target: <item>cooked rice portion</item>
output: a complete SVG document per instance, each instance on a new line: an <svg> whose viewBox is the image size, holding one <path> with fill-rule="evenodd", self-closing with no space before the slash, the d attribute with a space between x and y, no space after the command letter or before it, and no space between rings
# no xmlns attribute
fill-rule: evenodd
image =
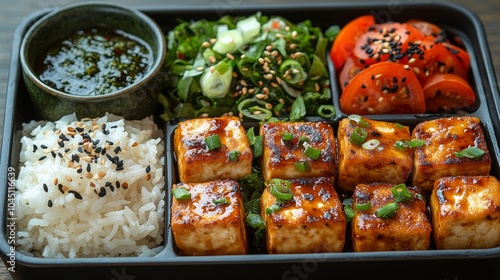
<svg viewBox="0 0 500 280"><path fill-rule="evenodd" d="M133 121L128 121L110 114L97 119L86 119L78 120L73 113L55 122L31 122L23 125L23 136L21 140L20 165L16 193L18 235L16 240L19 250L41 257L64 257L68 258L83 257L119 256L151 256L157 254L163 247L165 195L164 180L164 144L161 131L151 118Z"/></svg>

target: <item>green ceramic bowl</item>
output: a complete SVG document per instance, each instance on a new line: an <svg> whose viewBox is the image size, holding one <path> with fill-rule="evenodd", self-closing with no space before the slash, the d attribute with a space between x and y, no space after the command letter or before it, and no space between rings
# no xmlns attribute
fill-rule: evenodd
<svg viewBox="0 0 500 280"><path fill-rule="evenodd" d="M140 119L152 115L158 108L157 96L160 91L165 78L163 70L166 48L165 36L159 26L150 18L136 9L121 5L95 2L88 2L81 4L73 5L53 11L40 19L28 30L23 39L20 52L24 81L32 104L39 118L54 121L67 114L76 113L78 118L103 116L107 112L129 119ZM96 26L119 30L141 39L148 44L152 53L152 62L147 73L139 80L128 86L109 93L98 95L77 95L64 92L53 88L41 81L35 70L35 61L48 46L69 37L79 30L85 30L98 27Z"/></svg>

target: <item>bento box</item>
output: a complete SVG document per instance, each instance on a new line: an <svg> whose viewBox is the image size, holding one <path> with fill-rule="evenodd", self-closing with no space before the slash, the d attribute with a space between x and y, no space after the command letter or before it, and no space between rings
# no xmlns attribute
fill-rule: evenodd
<svg viewBox="0 0 500 280"><path fill-rule="evenodd" d="M39 12L29 16L18 27L14 36L7 95L2 147L0 175L5 185L0 189L3 204L0 208L1 223L0 242L2 260L14 279L54 278L59 279L151 279L161 278L190 279L201 277L228 279L315 279L344 277L394 279L499 279L500 247L480 249L439 250L432 246L428 250L404 251L355 252L348 246L336 253L270 254L264 251L238 255L192 256L182 255L175 241L172 227L171 208L173 201L171 190L172 185L180 183L174 136L181 119L161 120L159 113L153 117L164 133L165 181L164 222L162 249L155 256L139 257L94 257L86 258L36 257L15 251L16 220L10 212L15 207L12 201L20 157L22 124L37 119L27 100L27 91L22 79L19 64L19 49L23 35L32 24L47 12ZM379 22L402 21L416 18L437 24L453 37L458 38L471 57L470 81L477 99L475 104L470 110L459 114L474 116L481 120L481 126L491 158L491 176L500 178L500 149L498 145L500 126L500 97L482 22L472 12L457 5L441 3L414 3L391 5L384 3L337 3L257 6L253 5L221 6L165 6L138 8L159 24L166 34L182 20L186 21L203 19L214 20L226 15L250 15L260 12L267 15L279 15L293 22L310 20L313 25L326 29L333 25L343 26L358 16L372 14ZM331 81L332 105L336 108L334 116L326 120L319 117L307 117L306 121L327 123L336 131L348 114L339 109L340 88L334 66L330 61L328 67ZM452 116L459 113L441 114L376 114L368 117L375 120L393 122L413 128L423 121ZM243 121L244 129L256 128L260 125L258 121Z"/></svg>

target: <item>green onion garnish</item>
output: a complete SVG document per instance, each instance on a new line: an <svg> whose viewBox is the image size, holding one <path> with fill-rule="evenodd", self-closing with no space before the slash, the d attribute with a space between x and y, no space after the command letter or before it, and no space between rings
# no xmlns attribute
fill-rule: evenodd
<svg viewBox="0 0 500 280"><path fill-rule="evenodd" d="M417 139L411 139L409 142L409 146L412 148L421 147L425 145L425 140Z"/></svg>
<svg viewBox="0 0 500 280"><path fill-rule="evenodd" d="M265 214L270 214L282 208L281 204L275 203L269 207L267 207L265 211L267 213Z"/></svg>
<svg viewBox="0 0 500 280"><path fill-rule="evenodd" d="M294 135L292 133L288 132L282 132L281 135L283 141L289 141L293 139L294 137Z"/></svg>
<svg viewBox="0 0 500 280"><path fill-rule="evenodd" d="M368 132L365 130L359 127L355 127L349 139L352 143L353 143L357 145L362 145L365 141L368 135Z"/></svg>
<svg viewBox="0 0 500 280"><path fill-rule="evenodd" d="M230 151L228 156L229 160L236 162L238 161L238 157L241 153L239 151L235 150L231 151Z"/></svg>
<svg viewBox="0 0 500 280"><path fill-rule="evenodd" d="M208 136L205 138L205 142L209 151L222 147L222 144L218 135L216 134L214 135Z"/></svg>
<svg viewBox="0 0 500 280"><path fill-rule="evenodd" d="M372 139L367 141L362 144L362 148L363 148L367 150L372 150L376 148L380 145L380 141L376 139Z"/></svg>
<svg viewBox="0 0 500 280"><path fill-rule="evenodd" d="M305 151L304 150L305 155L314 160L316 160L320 157L321 153L321 150L316 149L309 146L308 146Z"/></svg>
<svg viewBox="0 0 500 280"><path fill-rule="evenodd" d="M253 145L251 147L253 153L253 157L256 158L260 157L263 153L263 136L261 135L257 136L255 136L255 140Z"/></svg>
<svg viewBox="0 0 500 280"><path fill-rule="evenodd" d="M355 214L355 213L350 204L345 204L343 210L344 208L344 211L346 215L346 221L349 222L351 221Z"/></svg>
<svg viewBox="0 0 500 280"><path fill-rule="evenodd" d="M217 205L222 204L227 204L229 203L225 197L221 197L223 198L213 199L212 202Z"/></svg>
<svg viewBox="0 0 500 280"><path fill-rule="evenodd" d="M397 127L395 128L402 129L405 127L405 126L399 123L395 123L393 124Z"/></svg>
<svg viewBox="0 0 500 280"><path fill-rule="evenodd" d="M296 171L301 172L307 172L311 171L311 169L308 161L299 161L294 163L295 169Z"/></svg>
<svg viewBox="0 0 500 280"><path fill-rule="evenodd" d="M265 225L263 221L261 216L259 214L251 213L249 214L248 214L246 218L246 222L250 227L254 228L261 229L265 227Z"/></svg>
<svg viewBox="0 0 500 280"><path fill-rule="evenodd" d="M290 200L294 197L293 196L291 189L291 182L289 181L276 178L274 178L269 181L269 185L271 193L276 197L281 200L286 201Z"/></svg>
<svg viewBox="0 0 500 280"><path fill-rule="evenodd" d="M335 108L333 105L320 105L317 110L318 115L324 118L330 118L334 117L336 113Z"/></svg>
<svg viewBox="0 0 500 280"><path fill-rule="evenodd" d="M371 207L371 202L368 201L368 202L362 204L358 203L355 204L355 206L356 210L365 211L370 209Z"/></svg>
<svg viewBox="0 0 500 280"><path fill-rule="evenodd" d="M255 138L254 127L250 127L247 131L246 135L249 143L249 145L254 145L255 141Z"/></svg>
<svg viewBox="0 0 500 280"><path fill-rule="evenodd" d="M407 188L405 184L398 184L393 187L392 190L393 197L395 202L401 202L408 201L413 199L412 195Z"/></svg>
<svg viewBox="0 0 500 280"><path fill-rule="evenodd" d="M394 202L392 202L385 204L385 205L377 210L376 213L375 213L378 218L383 218L381 219L393 217L396 213L396 212L399 208L399 207L398 203Z"/></svg>
<svg viewBox="0 0 500 280"><path fill-rule="evenodd" d="M353 121L362 127L366 128L370 128L370 124L364 119L359 115L355 114L352 114L348 116L349 121L350 120Z"/></svg>
<svg viewBox="0 0 500 280"><path fill-rule="evenodd" d="M184 187L176 187L172 192L173 196L178 200L186 200L191 198L191 193Z"/></svg>
<svg viewBox="0 0 500 280"><path fill-rule="evenodd" d="M469 147L457 152L454 153L456 157L461 158L465 157L470 158L478 158L486 154L486 152L476 147Z"/></svg>

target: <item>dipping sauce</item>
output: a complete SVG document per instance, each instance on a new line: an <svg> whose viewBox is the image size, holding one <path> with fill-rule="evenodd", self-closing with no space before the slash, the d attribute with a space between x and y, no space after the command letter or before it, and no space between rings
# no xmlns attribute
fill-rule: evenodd
<svg viewBox="0 0 500 280"><path fill-rule="evenodd" d="M99 95L111 93L128 86L140 80L148 71L153 62L152 52L148 44L136 37L119 30L113 30L101 28L83 30L66 39L53 44L37 58L35 72L44 83L55 89L74 95Z"/></svg>

